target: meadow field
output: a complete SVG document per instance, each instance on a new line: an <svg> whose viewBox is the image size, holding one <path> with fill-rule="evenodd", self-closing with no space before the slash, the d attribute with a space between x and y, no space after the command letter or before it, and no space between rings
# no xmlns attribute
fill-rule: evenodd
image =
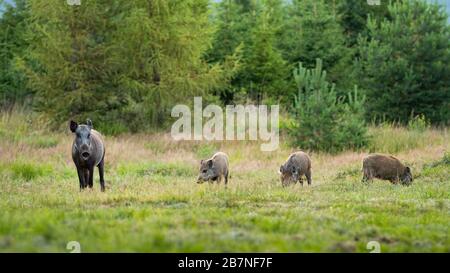
<svg viewBox="0 0 450 273"><path fill-rule="evenodd" d="M450 252L450 168L449 137L447 129L417 128L398 128L392 125L374 126L370 128L373 143L365 150L330 154L312 153L313 186L296 185L286 188L281 187L277 171L294 148L288 146L282 138L280 148L274 152L260 152L259 142L175 142L165 133L106 136L105 178L107 186L105 193L100 192L98 173L96 168L93 189L80 192L77 175L70 154L73 137L67 130L52 134L35 116L23 113L2 113L0 120L0 252L69 252L66 247L69 241L80 242L81 252L368 252L367 243L374 240L380 244L382 252ZM414 178L412 186L393 185L386 181L375 180L368 184L361 183L361 160L368 153L373 151L393 154L412 167ZM196 184L197 171L200 159L207 158L220 149L230 156L230 181L227 189L222 185Z"/></svg>

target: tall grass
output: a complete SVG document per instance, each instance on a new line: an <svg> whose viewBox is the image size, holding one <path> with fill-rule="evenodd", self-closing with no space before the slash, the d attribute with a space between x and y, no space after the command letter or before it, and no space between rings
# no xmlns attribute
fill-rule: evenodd
<svg viewBox="0 0 450 273"><path fill-rule="evenodd" d="M52 136L48 126L49 122L45 120L34 112L32 112L26 108L20 106L16 106L7 111L0 112L0 140L12 142L23 142L38 147L43 147L43 148L56 146L57 142L56 138Z"/></svg>
<svg viewBox="0 0 450 273"><path fill-rule="evenodd" d="M369 152L376 152L389 153L393 154L414 149L427 147L427 146L448 144L448 128L440 129L428 127L425 130L423 126L413 126L403 127L396 125L393 123L384 123L377 126L372 126L369 131L371 136L371 140L368 148Z"/></svg>

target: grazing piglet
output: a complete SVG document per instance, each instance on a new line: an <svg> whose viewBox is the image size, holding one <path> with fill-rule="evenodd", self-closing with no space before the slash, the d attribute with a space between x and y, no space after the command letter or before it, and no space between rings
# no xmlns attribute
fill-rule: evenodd
<svg viewBox="0 0 450 273"><path fill-rule="evenodd" d="M210 182L217 181L219 184L223 178L225 181L225 185L227 185L229 172L229 168L228 157L225 153L221 152L216 152L211 159L201 160L198 179L197 178L197 183Z"/></svg>
<svg viewBox="0 0 450 273"><path fill-rule="evenodd" d="M379 154L370 154L363 159L363 182L376 178L384 180L388 180L392 183L397 184L399 181L403 184L407 185L411 184L413 180L412 175L410 168L404 165L396 158L392 156Z"/></svg>
<svg viewBox="0 0 450 273"><path fill-rule="evenodd" d="M86 125L79 125L74 121L70 121L70 129L75 135L72 147L72 158L77 169L79 180L81 190L89 186L91 189L93 186L93 181L94 167L97 166L99 171L101 191L105 191L104 174L104 164L105 146L101 134L93 129L92 122L88 118Z"/></svg>
<svg viewBox="0 0 450 273"><path fill-rule="evenodd" d="M290 155L286 162L280 167L280 177L283 187L284 187L297 182L298 181L303 186L302 176L305 175L309 186L312 182L311 175L311 162L310 158L305 152L300 151L294 153Z"/></svg>

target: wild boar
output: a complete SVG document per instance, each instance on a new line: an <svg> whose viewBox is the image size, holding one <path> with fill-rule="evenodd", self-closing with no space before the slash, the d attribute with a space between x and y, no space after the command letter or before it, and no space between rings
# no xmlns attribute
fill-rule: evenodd
<svg viewBox="0 0 450 273"><path fill-rule="evenodd" d="M384 180L389 180L390 182L395 184L399 182L403 184L407 185L411 184L413 180L412 174L410 168L402 164L398 159L394 157L389 155L377 154L370 154L363 159L363 182L376 178Z"/></svg>
<svg viewBox="0 0 450 273"><path fill-rule="evenodd" d="M303 185L302 175L304 175L307 180L309 186L312 182L311 165L311 160L309 156L305 153L301 151L291 154L287 160L284 164L280 166L280 177L283 187L287 186L294 183L299 182Z"/></svg>
<svg viewBox="0 0 450 273"><path fill-rule="evenodd" d="M87 187L92 188L93 186L93 181L94 167L97 166L99 171L101 191L105 191L104 172L104 167L105 145L101 134L93 129L92 121L88 119L85 125L79 125L74 121L70 121L70 131L76 135L72 145L72 159L76 166L81 190Z"/></svg>
<svg viewBox="0 0 450 273"><path fill-rule="evenodd" d="M199 175L196 183L202 184L200 183L208 182L212 183L216 180L219 184L223 179L226 186L228 182L229 170L229 163L227 154L222 152L218 152L212 156L212 158L205 160L201 160L199 171Z"/></svg>

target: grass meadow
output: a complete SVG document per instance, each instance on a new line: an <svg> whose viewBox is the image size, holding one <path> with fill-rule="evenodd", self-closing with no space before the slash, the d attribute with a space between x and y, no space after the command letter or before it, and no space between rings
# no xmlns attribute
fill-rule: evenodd
<svg viewBox="0 0 450 273"><path fill-rule="evenodd" d="M51 133L40 119L30 114L17 112L2 113L0 117L0 252L69 252L66 247L69 241L78 241L83 252L368 252L367 242L378 241L382 252L450 252L450 166L449 137L447 129L397 127L392 125L372 126L370 130L372 138L371 145L364 151L350 151L334 155L312 153L313 186L294 186L282 189L277 172L279 167L295 149L286 145L282 137L280 149L271 153L260 152L259 142L174 142L168 134L159 133L111 136L106 137L105 179L107 188L105 193L100 192L98 173L96 168L93 189L80 192L76 171L70 155L72 139L68 129L57 133ZM411 166L415 180L411 186L393 185L386 181L376 180L369 184L361 183L361 160L369 152L391 153ZM219 149L230 156L230 180L227 190L221 185L195 184L199 160L209 157Z"/></svg>

